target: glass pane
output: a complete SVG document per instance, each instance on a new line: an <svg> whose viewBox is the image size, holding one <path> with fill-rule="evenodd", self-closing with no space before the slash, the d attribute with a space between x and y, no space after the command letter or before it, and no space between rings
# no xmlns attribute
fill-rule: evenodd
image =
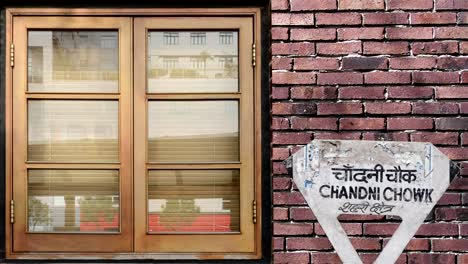
<svg viewBox="0 0 468 264"><path fill-rule="evenodd" d="M119 61L118 52L118 31L113 31L28 31L28 90L34 92L118 92Z"/></svg>
<svg viewBox="0 0 468 264"><path fill-rule="evenodd" d="M119 232L119 176L117 170L28 170L28 228L29 232Z"/></svg>
<svg viewBox="0 0 468 264"><path fill-rule="evenodd" d="M148 84L148 93L155 93L210 92L238 92L238 32L232 31L214 32L216 31L198 32L191 32L181 31L169 32L153 31L148 33Z"/></svg>
<svg viewBox="0 0 468 264"><path fill-rule="evenodd" d="M66 100L30 100L28 103L28 161L73 162L119 162L119 146L118 141L119 121L118 123L119 110L118 101Z"/></svg>
<svg viewBox="0 0 468 264"><path fill-rule="evenodd" d="M149 170L148 185L148 232L155 232L174 233L181 232L235 232L240 230L240 223L239 174L239 170Z"/></svg>
<svg viewBox="0 0 468 264"><path fill-rule="evenodd" d="M234 162L239 161L239 136L238 113L238 101L230 100L232 101L150 101L148 104L148 158L150 162Z"/></svg>

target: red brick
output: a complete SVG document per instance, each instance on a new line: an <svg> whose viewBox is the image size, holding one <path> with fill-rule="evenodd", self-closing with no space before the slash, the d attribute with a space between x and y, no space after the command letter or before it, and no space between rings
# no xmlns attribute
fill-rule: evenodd
<svg viewBox="0 0 468 264"><path fill-rule="evenodd" d="M459 74L456 72L413 72L412 74L414 83L423 84L445 84L458 83L459 81Z"/></svg>
<svg viewBox="0 0 468 264"><path fill-rule="evenodd" d="M430 27L419 27L415 28L411 27L412 28L386 28L386 38L389 39L405 40L408 39L432 39L433 37L433 29Z"/></svg>
<svg viewBox="0 0 468 264"><path fill-rule="evenodd" d="M328 87L319 86L315 87L295 87L291 89L291 98L294 99L333 99L337 98L337 88L335 87Z"/></svg>
<svg viewBox="0 0 468 264"><path fill-rule="evenodd" d="M468 71L463 71L465 72L461 72L461 83L466 84L468 84Z"/></svg>
<svg viewBox="0 0 468 264"><path fill-rule="evenodd" d="M407 72L371 72L365 74L365 83L368 84L407 84L411 83L411 73Z"/></svg>
<svg viewBox="0 0 468 264"><path fill-rule="evenodd" d="M306 29L302 28L294 28L292 29L291 30L291 40L335 40L336 38L336 29L329 28L309 29L311 28Z"/></svg>
<svg viewBox="0 0 468 264"><path fill-rule="evenodd" d="M317 115L337 115L356 114L361 114L363 111L362 107L362 103L355 103L351 102L349 103L318 103L317 106Z"/></svg>
<svg viewBox="0 0 468 264"><path fill-rule="evenodd" d="M465 0L435 0L435 4L436 10L443 10L462 9L468 9L468 2Z"/></svg>
<svg viewBox="0 0 468 264"><path fill-rule="evenodd" d="M468 178L466 178L456 177L451 183L449 187L449 190L464 190L462 191L468 190Z"/></svg>
<svg viewBox="0 0 468 264"><path fill-rule="evenodd" d="M272 126L271 124L272 129L278 130L289 129L289 119L287 118L280 118L274 117L276 118L272 118Z"/></svg>
<svg viewBox="0 0 468 264"><path fill-rule="evenodd" d="M459 14L458 12L457 23L460 24L468 24L468 12L460 12Z"/></svg>
<svg viewBox="0 0 468 264"><path fill-rule="evenodd" d="M463 254L461 255L457 255L457 263L461 264L465 264L468 263L468 254Z"/></svg>
<svg viewBox="0 0 468 264"><path fill-rule="evenodd" d="M292 207L290 210L290 218L295 221L305 221L316 220L316 219L310 207Z"/></svg>
<svg viewBox="0 0 468 264"><path fill-rule="evenodd" d="M456 13L447 13L435 12L437 13L432 12L428 13L415 13L411 14L411 24L447 24L456 23L457 19L457 17Z"/></svg>
<svg viewBox="0 0 468 264"><path fill-rule="evenodd" d="M460 104L460 113L463 114L467 114L468 112L468 102L463 102L461 103Z"/></svg>
<svg viewBox="0 0 468 264"><path fill-rule="evenodd" d="M291 121L291 127L292 129L303 130L307 129L318 130L337 130L338 127L337 122L337 118L301 118L293 117Z"/></svg>
<svg viewBox="0 0 468 264"><path fill-rule="evenodd" d="M340 129L345 130L377 130L384 129L385 127L385 119L383 118L341 118L340 121Z"/></svg>
<svg viewBox="0 0 468 264"><path fill-rule="evenodd" d="M465 146L468 145L468 133L464 132L466 133L462 133L461 142L461 144Z"/></svg>
<svg viewBox="0 0 468 264"><path fill-rule="evenodd" d="M458 42L454 41L446 41L442 42L438 41L440 42L418 42L412 43L412 50L414 55L425 54L442 54L446 55L450 54L454 54L458 53Z"/></svg>
<svg viewBox="0 0 468 264"><path fill-rule="evenodd" d="M374 235L389 236L393 235L393 234L398 227L400 225L397 223L364 223L363 226L363 231L364 235Z"/></svg>
<svg viewBox="0 0 468 264"><path fill-rule="evenodd" d="M286 249L289 250L327 250L332 249L332 246L328 238L324 237L317 238L303 237L295 237L291 238L287 238L286 241Z"/></svg>
<svg viewBox="0 0 468 264"><path fill-rule="evenodd" d="M350 86L352 87L343 87L339 88L339 98L342 99L384 99L385 95L385 88L383 87L364 87L354 86L356 87Z"/></svg>
<svg viewBox="0 0 468 264"><path fill-rule="evenodd" d="M442 264L448 263L455 263L455 255L451 254L446 254L426 253L410 253L412 254L408 254L408 264L427 263L427 264L432 263L436 264L438 263Z"/></svg>
<svg viewBox="0 0 468 264"><path fill-rule="evenodd" d="M312 262L310 263L317 264L335 264L342 263L342 262L339 256L335 253L327 253L317 252L313 252L312 255Z"/></svg>
<svg viewBox="0 0 468 264"><path fill-rule="evenodd" d="M338 0L338 6L339 10L383 10L384 8L384 0Z"/></svg>
<svg viewBox="0 0 468 264"><path fill-rule="evenodd" d="M302 13L298 14L294 13L273 13L272 16L272 24L273 26L278 25L313 25L314 23L314 14L312 13Z"/></svg>
<svg viewBox="0 0 468 264"><path fill-rule="evenodd" d="M459 208L439 207L441 208L436 208L435 212L436 220L439 221L468 221L468 208Z"/></svg>
<svg viewBox="0 0 468 264"><path fill-rule="evenodd" d="M298 11L319 10L332 10L337 9L337 7L336 0L323 0L319 1L301 0L291 0L290 3L291 7L291 11Z"/></svg>
<svg viewBox="0 0 468 264"><path fill-rule="evenodd" d="M288 174L288 170L286 168L284 163L282 162L273 162L272 165L272 173L276 175L282 175L282 174L286 175Z"/></svg>
<svg viewBox="0 0 468 264"><path fill-rule="evenodd" d="M290 70L292 67L292 60L291 58L277 57L273 57L272 60L272 66L271 66L273 70Z"/></svg>
<svg viewBox="0 0 468 264"><path fill-rule="evenodd" d="M436 98L443 99L464 99L468 98L468 87L453 86L451 87L436 87Z"/></svg>
<svg viewBox="0 0 468 264"><path fill-rule="evenodd" d="M366 28L339 28L337 31L339 41L340 40L362 40L383 39L384 37L384 28L382 27L370 27Z"/></svg>
<svg viewBox="0 0 468 264"><path fill-rule="evenodd" d="M288 220L288 208L276 207L277 208L273 208L273 220Z"/></svg>
<svg viewBox="0 0 468 264"><path fill-rule="evenodd" d="M437 118L436 121L436 128L442 130L453 130L457 131L462 130L468 130L468 117L462 117L458 118L452 117L445 117L443 118Z"/></svg>
<svg viewBox="0 0 468 264"><path fill-rule="evenodd" d="M468 236L468 224L462 224L458 225L460 226L460 235L463 236Z"/></svg>
<svg viewBox="0 0 468 264"><path fill-rule="evenodd" d="M284 160L288 158L290 154L289 153L289 149L287 148L273 148L272 151L272 160Z"/></svg>
<svg viewBox="0 0 468 264"><path fill-rule="evenodd" d="M468 148L463 148L440 148L438 149L450 158L450 159L455 160L467 160L468 158Z"/></svg>
<svg viewBox="0 0 468 264"><path fill-rule="evenodd" d="M273 179L273 190L278 190L282 191L291 189L291 183L292 185L291 178L283 177L276 177L274 178ZM282 220L280 219L275 219L278 220Z"/></svg>
<svg viewBox="0 0 468 264"><path fill-rule="evenodd" d="M399 117L397 118L388 118L387 121L387 129L390 130L398 130L419 129L432 129L433 127L433 120L430 118L421 118L403 117Z"/></svg>
<svg viewBox="0 0 468 264"><path fill-rule="evenodd" d="M273 43L272 46L272 55L290 55L307 56L315 54L315 45L312 43Z"/></svg>
<svg viewBox="0 0 468 264"><path fill-rule="evenodd" d="M437 62L437 69L454 70L459 70L468 69L468 57L440 57Z"/></svg>
<svg viewBox="0 0 468 264"><path fill-rule="evenodd" d="M390 87L387 89L388 93L388 98L391 99L428 99L432 97L434 92L432 87L416 87L418 86L413 87L409 86L410 87Z"/></svg>
<svg viewBox="0 0 468 264"><path fill-rule="evenodd" d="M289 36L288 35L288 28L284 27L273 27L271 30L271 35L273 40L287 40Z"/></svg>
<svg viewBox="0 0 468 264"><path fill-rule="evenodd" d="M273 201L275 205L304 205L307 203L306 202L300 192L274 192L273 195Z"/></svg>
<svg viewBox="0 0 468 264"><path fill-rule="evenodd" d="M315 104L311 103L273 103L272 106L272 114L277 115L300 115L315 114L316 112L316 108Z"/></svg>
<svg viewBox="0 0 468 264"><path fill-rule="evenodd" d="M417 103L413 103L412 113L415 114L425 114L438 115L453 114L457 114L458 112L458 105L455 103L444 103L436 102L432 103L428 102L415 102Z"/></svg>
<svg viewBox="0 0 468 264"><path fill-rule="evenodd" d="M363 238L354 237L350 238L351 243L356 250L381 250L382 248L379 238Z"/></svg>
<svg viewBox="0 0 468 264"><path fill-rule="evenodd" d="M318 73L317 82L318 85L327 85L346 84L348 85L353 84L363 84L363 74L359 73L354 73L343 72L339 73Z"/></svg>
<svg viewBox="0 0 468 264"><path fill-rule="evenodd" d="M361 42L340 42L336 43L318 43L317 46L317 54L324 55L339 55L358 54L362 52L362 46Z"/></svg>
<svg viewBox="0 0 468 264"><path fill-rule="evenodd" d="M433 250L436 251L468 251L468 239L434 239L433 241L432 239ZM453 256L453 254L450 255ZM450 262L445 262L448 263Z"/></svg>
<svg viewBox="0 0 468 264"><path fill-rule="evenodd" d="M340 133L334 132L322 132L318 133L314 133L314 138L319 139L324 139L343 140L359 140L361 135L359 132L338 132Z"/></svg>
<svg viewBox="0 0 468 264"><path fill-rule="evenodd" d="M391 102L385 103L378 102L374 103L366 103L365 105L365 109L366 113L373 114L407 114L411 112L411 104L407 102Z"/></svg>
<svg viewBox="0 0 468 264"><path fill-rule="evenodd" d="M351 69L360 70L388 69L388 59L383 57L344 57L342 60L342 69L345 70Z"/></svg>
<svg viewBox="0 0 468 264"><path fill-rule="evenodd" d="M273 132L272 143L275 144L305 144L309 143L312 139L312 135L309 133L304 133L284 132Z"/></svg>
<svg viewBox="0 0 468 264"><path fill-rule="evenodd" d="M361 15L358 13L319 13L315 15L317 25L360 25L361 23Z"/></svg>
<svg viewBox="0 0 468 264"><path fill-rule="evenodd" d="M271 9L276 11L277 10L287 10L289 8L289 4L288 0L271 0Z"/></svg>
<svg viewBox="0 0 468 264"><path fill-rule="evenodd" d="M403 58L390 58L389 61L389 68L392 69L433 69L436 65L436 58L434 57L405 57Z"/></svg>
<svg viewBox="0 0 468 264"><path fill-rule="evenodd" d="M468 27L438 27L434 29L435 39L468 39Z"/></svg>
<svg viewBox="0 0 468 264"><path fill-rule="evenodd" d="M338 69L339 67L339 59L335 58L297 58L295 59L294 60L294 69L297 70L331 70Z"/></svg>
<svg viewBox="0 0 468 264"><path fill-rule="evenodd" d="M358 235L362 235L362 224L360 223L341 223L341 225L345 232L348 236ZM316 222L314 226L315 234L320 235L325 235L325 233L320 224Z"/></svg>
<svg viewBox="0 0 468 264"><path fill-rule="evenodd" d="M426 251L430 250L430 240L428 239L414 238L410 240L410 241L407 245L405 249L405 250L412 251ZM384 239L383 242L383 246L384 248L387 244L389 240L390 239Z"/></svg>
<svg viewBox="0 0 468 264"><path fill-rule="evenodd" d="M309 264L309 257L310 257L309 253L303 252L289 252L285 253L281 252L275 252L273 255L273 259L275 264Z"/></svg>
<svg viewBox="0 0 468 264"><path fill-rule="evenodd" d="M458 143L458 133L446 132L416 132L411 134L411 141L420 142L431 142L432 144L439 145L457 145Z"/></svg>
<svg viewBox="0 0 468 264"><path fill-rule="evenodd" d="M409 43L407 42L384 42L386 43L380 42L364 42L363 45L363 53L367 55L386 55L384 54L393 55L404 55L409 54Z"/></svg>
<svg viewBox="0 0 468 264"><path fill-rule="evenodd" d="M387 9L390 10L402 9L403 10L429 10L433 8L433 1L431 0L410 0L412 1L404 0L388 0L387 3Z"/></svg>
<svg viewBox="0 0 468 264"><path fill-rule="evenodd" d="M316 80L316 77L315 73L305 72L273 72L272 75L272 83L275 84L315 84Z"/></svg>
<svg viewBox="0 0 468 264"><path fill-rule="evenodd" d="M401 25L410 23L409 22L409 14L405 13L364 13L363 16L363 24L366 25L390 25L399 24Z"/></svg>
<svg viewBox="0 0 468 264"><path fill-rule="evenodd" d="M363 135L362 139L364 140L385 141L409 141L409 137L408 133L402 132L393 132L387 133L389 132L384 133L380 132L364 132Z"/></svg>
<svg viewBox="0 0 468 264"><path fill-rule="evenodd" d="M468 54L468 41L463 41L461 42L460 43L460 54Z"/></svg>
<svg viewBox="0 0 468 264"><path fill-rule="evenodd" d="M437 203L437 205L461 205L461 201L460 194L456 193L444 193L444 194Z"/></svg>
<svg viewBox="0 0 468 264"><path fill-rule="evenodd" d="M272 90L272 99L288 99L289 97L289 88L287 87L273 87Z"/></svg>
<svg viewBox="0 0 468 264"><path fill-rule="evenodd" d="M283 251L284 249L284 238L282 237L274 237L273 240L273 250L276 251Z"/></svg>

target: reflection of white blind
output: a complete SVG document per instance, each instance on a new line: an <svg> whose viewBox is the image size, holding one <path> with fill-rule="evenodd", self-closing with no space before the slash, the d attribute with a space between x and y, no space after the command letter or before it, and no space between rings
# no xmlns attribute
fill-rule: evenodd
<svg viewBox="0 0 468 264"><path fill-rule="evenodd" d="M28 160L37 161L78 162L113 162L118 161L119 154L118 147L118 101L112 101L44 100L30 100L28 103Z"/></svg>
<svg viewBox="0 0 468 264"><path fill-rule="evenodd" d="M155 162L226 162L239 161L239 137L238 102L233 100L229 101L150 101L148 105L148 124L149 128L148 133L148 156L150 161Z"/></svg>
<svg viewBox="0 0 468 264"><path fill-rule="evenodd" d="M28 216L29 230L33 232L71 232L118 231L119 207L119 177L118 170L38 170L28 170Z"/></svg>
<svg viewBox="0 0 468 264"><path fill-rule="evenodd" d="M155 232L220 232L239 231L239 222L240 218L239 213L240 204L239 193L239 170L150 170L148 180L149 230Z"/></svg>

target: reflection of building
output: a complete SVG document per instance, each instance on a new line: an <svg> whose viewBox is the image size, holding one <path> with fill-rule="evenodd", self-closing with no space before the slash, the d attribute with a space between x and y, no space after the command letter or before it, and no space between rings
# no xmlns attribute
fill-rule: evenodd
<svg viewBox="0 0 468 264"><path fill-rule="evenodd" d="M28 88L32 91L38 91L42 90L53 91L72 89L82 92L88 90L108 91L116 90L118 86L118 65L119 61L118 52L118 32L104 32L78 31L30 31L28 41Z"/></svg>
<svg viewBox="0 0 468 264"><path fill-rule="evenodd" d="M152 32L149 36L149 58L150 78L166 77L171 78L237 78L237 67L238 63L237 54L237 32Z"/></svg>

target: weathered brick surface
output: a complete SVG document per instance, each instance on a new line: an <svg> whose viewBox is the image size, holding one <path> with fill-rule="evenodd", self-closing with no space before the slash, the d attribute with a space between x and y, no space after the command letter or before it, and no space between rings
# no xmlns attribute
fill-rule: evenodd
<svg viewBox="0 0 468 264"><path fill-rule="evenodd" d="M271 4L272 12L272 67L271 110L274 226L273 255L274 263L341 263L320 225L293 182L282 161L312 139L384 140L397 141L431 142L452 159L463 162L462 177L455 178L448 191L438 203L430 219L420 228L396 263L468 263L468 210L463 206L468 206L468 106L468 1L462 0L273 0ZM373 262L398 225L382 216L366 216L344 215L339 218L365 264Z"/></svg>

